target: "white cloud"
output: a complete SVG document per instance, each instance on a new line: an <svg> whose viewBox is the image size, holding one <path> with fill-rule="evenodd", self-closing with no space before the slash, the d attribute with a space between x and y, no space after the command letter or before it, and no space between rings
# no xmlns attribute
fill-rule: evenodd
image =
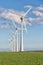
<svg viewBox="0 0 43 65"><path fill-rule="evenodd" d="M32 18L32 17L27 18L29 19L27 20L33 24L33 23L37 24L35 23L39 24L43 24L43 6L38 6L40 7L34 7L36 8L32 9L32 14L36 15Z"/></svg>
<svg viewBox="0 0 43 65"><path fill-rule="evenodd" d="M29 21L32 23L38 23L43 22L43 18L41 17L35 18L29 17L28 20Z"/></svg>
<svg viewBox="0 0 43 65"><path fill-rule="evenodd" d="M43 6L40 6L35 9L38 10L43 11Z"/></svg>
<svg viewBox="0 0 43 65"><path fill-rule="evenodd" d="M0 16L1 17L2 17L9 20L15 21L19 23L20 23L20 16L16 14L16 12L12 10L8 9L9 10L5 9L7 10L1 11Z"/></svg>
<svg viewBox="0 0 43 65"><path fill-rule="evenodd" d="M25 15L25 12L21 11L22 12L11 9L8 9L0 8L0 17L1 17L7 20L10 20L17 23L21 24L21 22L20 18ZM24 20L23 25L27 25L27 24Z"/></svg>
<svg viewBox="0 0 43 65"><path fill-rule="evenodd" d="M21 11L22 12L11 9L8 9L0 8L0 17L2 17L8 20L10 20L17 23L21 24L21 22L20 17L25 15L25 12ZM34 18L30 17L28 19L29 22L25 22L24 20L23 24L26 25L27 24L31 25L31 23L38 23L43 24L43 6L33 7L29 5L25 6L27 8L35 8L33 9L32 9L30 13L35 14L35 17Z"/></svg>
<svg viewBox="0 0 43 65"><path fill-rule="evenodd" d="M19 12L14 10L1 8L0 11L0 17L2 17L8 20L9 20L19 23L21 22L20 17L26 13L22 12Z"/></svg>
<svg viewBox="0 0 43 65"><path fill-rule="evenodd" d="M43 17L43 12L37 11L33 11L31 12L37 16Z"/></svg>
<svg viewBox="0 0 43 65"><path fill-rule="evenodd" d="M7 29L8 27L8 25L2 24L0 25L0 29Z"/></svg>
<svg viewBox="0 0 43 65"><path fill-rule="evenodd" d="M43 24L43 22L38 23L41 24Z"/></svg>
<svg viewBox="0 0 43 65"><path fill-rule="evenodd" d="M32 8L32 6L31 5L28 5L24 6L24 8Z"/></svg>

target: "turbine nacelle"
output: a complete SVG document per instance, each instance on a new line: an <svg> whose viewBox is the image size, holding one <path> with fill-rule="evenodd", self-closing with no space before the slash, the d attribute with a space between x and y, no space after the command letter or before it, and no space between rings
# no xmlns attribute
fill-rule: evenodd
<svg viewBox="0 0 43 65"><path fill-rule="evenodd" d="M16 28L16 30L21 30L21 28Z"/></svg>
<svg viewBox="0 0 43 65"><path fill-rule="evenodd" d="M23 21L23 17L20 18L21 22Z"/></svg>

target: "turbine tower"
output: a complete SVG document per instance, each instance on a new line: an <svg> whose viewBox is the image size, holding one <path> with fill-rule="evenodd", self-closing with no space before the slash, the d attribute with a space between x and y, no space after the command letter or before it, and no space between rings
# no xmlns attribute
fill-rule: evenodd
<svg viewBox="0 0 43 65"><path fill-rule="evenodd" d="M18 51L18 30L20 29L16 27L15 30L16 28L15 37L15 42L16 46L15 49L17 53Z"/></svg>
<svg viewBox="0 0 43 65"><path fill-rule="evenodd" d="M20 51L24 51L23 44L23 25L22 20L23 22L23 18L21 18L21 26L20 37Z"/></svg>
<svg viewBox="0 0 43 65"><path fill-rule="evenodd" d="M23 42L24 44L23 37L23 24L25 16L26 16L31 9L32 8L28 9L26 13L24 14L26 15L21 16L20 21L21 19L21 26L20 37L20 51L24 51L24 49Z"/></svg>

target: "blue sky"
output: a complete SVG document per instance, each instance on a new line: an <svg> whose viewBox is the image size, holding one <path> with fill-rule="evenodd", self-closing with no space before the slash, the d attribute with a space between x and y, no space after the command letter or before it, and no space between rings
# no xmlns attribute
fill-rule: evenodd
<svg viewBox="0 0 43 65"><path fill-rule="evenodd" d="M27 32L24 31L24 49L27 50L25 49L29 50L36 49L37 50L38 49L42 50L41 49L43 50L43 18L42 20L43 16L43 0L0 0L0 8L4 8L5 10L8 9L12 10L12 8L15 12L16 10L16 14L19 12L25 11L23 12L25 13L27 9L23 7L25 6L29 6L29 5L33 7L31 8L33 8L27 16L28 16L28 19L32 25L31 26L27 26ZM4 29L2 30L0 30L0 48L9 48L9 41L8 40L11 35L12 35L11 30L12 29L8 30ZM5 18L0 16L0 23L1 23L5 20L2 18ZM13 31L15 32L14 29ZM38 10L38 8L39 8L39 9ZM35 10L36 10L36 11L35 12Z"/></svg>

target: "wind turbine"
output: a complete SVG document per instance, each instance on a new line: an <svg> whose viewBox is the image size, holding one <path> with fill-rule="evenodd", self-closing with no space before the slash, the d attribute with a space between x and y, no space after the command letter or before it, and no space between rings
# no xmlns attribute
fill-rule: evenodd
<svg viewBox="0 0 43 65"><path fill-rule="evenodd" d="M26 13L24 14L26 15L21 16L20 21L21 19L21 25L20 36L20 51L24 51L23 41L24 43L23 38L23 27L24 25L23 24L25 16L26 16L31 9L32 8L28 9Z"/></svg>
<svg viewBox="0 0 43 65"><path fill-rule="evenodd" d="M13 39L16 41L13 42L13 40L12 41L13 43L11 44L15 43L15 52L18 52L18 31L22 29L20 28L18 28L15 24L14 22L13 24L14 26L13 27L15 28L16 32L14 33L12 38Z"/></svg>
<svg viewBox="0 0 43 65"><path fill-rule="evenodd" d="M18 31L22 29L20 28L19 28L14 24L16 32L15 33L15 39L16 49L15 49L17 53L18 51Z"/></svg>
<svg viewBox="0 0 43 65"><path fill-rule="evenodd" d="M5 22L3 23L1 23L0 27L1 31L3 29L14 29L15 28L16 29L15 36L14 35L13 33L13 38L12 39L9 39L10 45L10 50L13 51L14 51L14 40L15 40L16 46L16 50L18 53L18 30L20 30L20 28L17 28L15 24L15 26L10 26ZM13 39L15 38L17 39Z"/></svg>

